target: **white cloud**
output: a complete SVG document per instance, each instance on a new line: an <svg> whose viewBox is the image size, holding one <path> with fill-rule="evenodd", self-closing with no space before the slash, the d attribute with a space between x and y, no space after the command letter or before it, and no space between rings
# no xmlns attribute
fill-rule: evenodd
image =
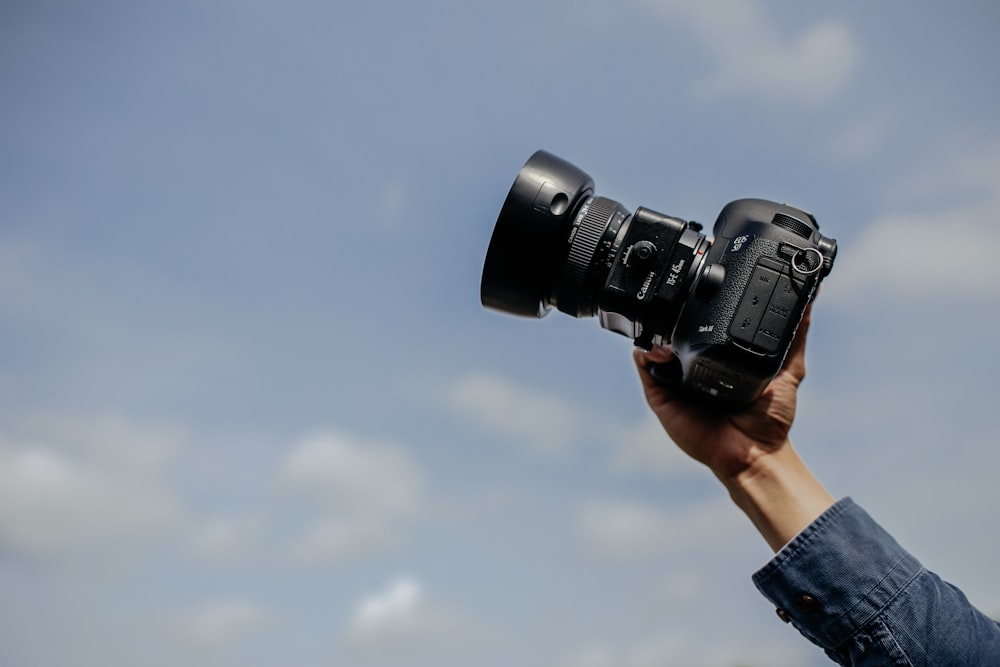
<svg viewBox="0 0 1000 667"><path fill-rule="evenodd" d="M366 512L393 513L406 513L418 506L423 496L425 483L419 466L403 446L390 443L364 440L333 432L326 432L307 437L294 446L281 464L279 478L286 485L315 493L329 502L333 507Z"/></svg>
<svg viewBox="0 0 1000 667"><path fill-rule="evenodd" d="M534 452L549 454L565 453L585 439L602 443L609 455L609 469L620 474L647 474L663 477L702 473L701 469L673 444L657 420L648 412L637 422L620 423L606 415L594 415L561 395L540 391L499 376L486 373L477 373L458 379L444 392L447 406L455 412L472 419L485 429L514 440Z"/></svg>
<svg viewBox="0 0 1000 667"><path fill-rule="evenodd" d="M895 188L893 195L898 210L888 212L872 221L857 239L841 245L832 279L824 287L823 299L843 304L866 304L879 306L888 301L926 303L930 300L975 301L994 298L1000 290L1000 263L995 261L996 248L1000 248L1000 230L995 222L1000 200L1000 142L993 141L948 161L936 161L932 170L913 176Z"/></svg>
<svg viewBox="0 0 1000 667"><path fill-rule="evenodd" d="M604 555L629 558L639 558L683 550L689 547L700 550L711 548L716 542L725 541L744 526L745 520L731 504L713 501L684 508L672 508L668 511L660 506L625 498L602 498L588 501L581 508L578 515L578 527L586 545L597 553Z"/></svg>
<svg viewBox="0 0 1000 667"><path fill-rule="evenodd" d="M398 544L406 521L418 515L426 503L426 485L422 470L406 448L397 444L365 440L338 433L326 432L305 438L292 448L280 466L278 476L281 486L319 500L313 507L314 514L311 521L289 546L289 555L297 561L320 562L354 558Z"/></svg>
<svg viewBox="0 0 1000 667"><path fill-rule="evenodd" d="M585 541L600 551L617 555L633 555L664 550L669 544L669 515L661 508L629 500L615 499L606 499L587 503L579 514L579 526Z"/></svg>
<svg viewBox="0 0 1000 667"><path fill-rule="evenodd" d="M619 651L608 647L595 647L586 649L565 663L566 667L660 667L664 665L699 665L703 667L730 667L734 665L767 665L771 667L793 667L804 664L805 656L817 649L809 647L804 649L780 647L755 647L743 646L738 650L707 647L703 639L673 632L668 632L661 636L651 637Z"/></svg>
<svg viewBox="0 0 1000 667"><path fill-rule="evenodd" d="M622 664L619 658L611 648L600 646L594 646L585 649L565 663L565 667L617 667Z"/></svg>
<svg viewBox="0 0 1000 667"><path fill-rule="evenodd" d="M632 649L627 664L631 667L656 667L669 664L685 664L685 646L690 641L672 633L665 636L649 640Z"/></svg>
<svg viewBox="0 0 1000 667"><path fill-rule="evenodd" d="M608 429L607 437L611 443L613 469L621 473L646 473L665 477L692 474L705 474L705 470L681 451L670 439L657 419L650 413L636 425Z"/></svg>
<svg viewBox="0 0 1000 667"><path fill-rule="evenodd" d="M456 630L461 621L459 615L431 601L420 583L409 577L400 577L384 589L368 595L356 605L348 630L348 636L354 641L368 645L384 645L451 634Z"/></svg>
<svg viewBox="0 0 1000 667"><path fill-rule="evenodd" d="M278 562L290 561L296 564L328 564L354 560L402 545L408 525L423 515L427 505L426 481L421 467L403 444L369 439L325 429L293 442L284 455L275 465L273 490L280 491L277 495L265 494L262 504L245 506L241 511L205 513L191 530L190 551L198 560L211 564Z"/></svg>
<svg viewBox="0 0 1000 667"><path fill-rule="evenodd" d="M1000 137L976 135L971 141L953 141L951 154L942 152L927 160L915 165L913 169L902 174L889 191L890 199L902 205L930 205L936 200L950 198L959 202L980 202L984 213L995 215L995 206L1000 198Z"/></svg>
<svg viewBox="0 0 1000 667"><path fill-rule="evenodd" d="M340 561L357 559L374 552L385 550L401 544L401 527L396 517L373 514L364 514L357 516L319 516L289 545L289 554L295 561L308 563Z"/></svg>
<svg viewBox="0 0 1000 667"><path fill-rule="evenodd" d="M844 303L866 303L877 307L889 301L926 301L943 299L976 300L994 295L1000 290L1000 264L995 261L995 249L1000 247L1000 231L976 209L956 209L909 214L888 214L874 221L861 236L839 253L835 269L836 277L824 286L823 299Z"/></svg>
<svg viewBox="0 0 1000 667"><path fill-rule="evenodd" d="M713 61L714 71L698 83L697 92L705 97L714 98L736 95L753 97L763 101L815 105L829 100L846 86L859 61L859 49L849 29L843 22L831 19L816 21L796 35L778 31L757 1L735 0L708 3L697 0L641 0L652 12L671 25L680 22L693 33Z"/></svg>
<svg viewBox="0 0 1000 667"><path fill-rule="evenodd" d="M186 614L184 618L176 622L177 634L188 647L200 651L219 651L239 642L247 637L259 631L274 621L276 615L260 603L243 599L223 599L209 602Z"/></svg>
<svg viewBox="0 0 1000 667"><path fill-rule="evenodd" d="M364 598L356 607L351 626L352 634L359 637L368 637L410 631L419 623L419 607L423 600L424 594L420 585L411 579L403 578L397 580L384 590Z"/></svg>
<svg viewBox="0 0 1000 667"><path fill-rule="evenodd" d="M518 385L504 378L484 373L479 373L460 378L446 392L447 405L454 410L471 418L489 430L516 439L537 452L552 453L563 451L583 436L588 420L586 414L561 396Z"/></svg>
<svg viewBox="0 0 1000 667"><path fill-rule="evenodd" d="M169 524L180 515L180 506L163 479L169 450L174 449L173 435L156 429L137 426L117 417L75 418L48 416L29 420L23 434L16 438L0 437L0 542L13 549L27 553L50 553L106 539L120 540L152 534Z"/></svg>
<svg viewBox="0 0 1000 667"><path fill-rule="evenodd" d="M841 160L856 162L869 158L879 149L886 137L886 126L883 122L869 119L857 122L847 128L829 141L825 148L828 154Z"/></svg>
<svg viewBox="0 0 1000 667"><path fill-rule="evenodd" d="M204 518L194 530L193 541L193 550L197 556L211 562L228 562L235 558L239 558L248 553L257 553L256 545L259 541L265 528L264 516L253 514L219 514Z"/></svg>

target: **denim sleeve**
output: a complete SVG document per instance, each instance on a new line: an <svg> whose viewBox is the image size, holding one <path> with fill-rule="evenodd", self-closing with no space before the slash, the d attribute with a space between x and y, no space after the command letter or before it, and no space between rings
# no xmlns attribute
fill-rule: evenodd
<svg viewBox="0 0 1000 667"><path fill-rule="evenodd" d="M1000 625L975 609L960 591L928 571L849 497L835 504L788 544L753 577L756 587L776 606L779 618L793 624L803 635L841 665L866 666L1000 666Z"/></svg>

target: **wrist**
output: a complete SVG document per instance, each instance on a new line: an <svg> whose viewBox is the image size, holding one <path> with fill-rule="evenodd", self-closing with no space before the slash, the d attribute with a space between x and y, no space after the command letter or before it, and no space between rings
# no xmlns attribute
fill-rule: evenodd
<svg viewBox="0 0 1000 667"><path fill-rule="evenodd" d="M833 504L834 499L813 475L787 440L784 445L773 450L761 450L748 457L744 467L726 472L717 471L735 504L748 516L771 547L777 551Z"/></svg>

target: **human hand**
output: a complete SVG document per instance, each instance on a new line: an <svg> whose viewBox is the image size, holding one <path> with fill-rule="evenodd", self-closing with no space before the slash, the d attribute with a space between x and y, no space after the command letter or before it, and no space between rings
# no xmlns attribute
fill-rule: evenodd
<svg viewBox="0 0 1000 667"><path fill-rule="evenodd" d="M781 370L755 402L741 412L731 413L713 411L680 395L656 381L650 373L649 364L669 362L673 355L669 349L663 347L647 352L635 349L634 357L647 401L669 436L685 453L707 466L725 483L752 466L760 456L777 451L788 445L788 434L795 416L798 386L805 377L805 343L810 320L811 306L806 311Z"/></svg>
<svg viewBox="0 0 1000 667"><path fill-rule="evenodd" d="M834 503L833 497L813 475L794 450L789 439L789 431L795 416L798 387L805 376L805 343L810 320L808 307L781 370L755 402L742 411L734 413L712 411L680 395L656 382L649 371L649 364L670 361L672 354L667 348L660 348L649 352L635 351L634 355L647 401L669 436L687 454L709 467L727 488L733 500L748 516L771 547L777 551Z"/></svg>

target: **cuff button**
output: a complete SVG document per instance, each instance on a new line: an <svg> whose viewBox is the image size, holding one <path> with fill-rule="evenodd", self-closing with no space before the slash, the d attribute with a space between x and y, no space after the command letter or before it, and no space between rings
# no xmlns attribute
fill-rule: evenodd
<svg viewBox="0 0 1000 667"><path fill-rule="evenodd" d="M801 593L795 597L794 602L796 608L800 611L808 613L817 611L819 607L819 601L813 596L807 593Z"/></svg>

